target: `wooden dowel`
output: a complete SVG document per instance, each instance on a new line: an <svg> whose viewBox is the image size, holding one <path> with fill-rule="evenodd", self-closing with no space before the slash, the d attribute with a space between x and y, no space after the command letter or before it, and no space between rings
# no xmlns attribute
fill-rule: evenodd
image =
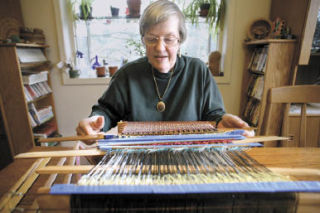
<svg viewBox="0 0 320 213"><path fill-rule="evenodd" d="M99 135L94 135L76 136L59 137L45 138L40 138L38 141L39 143L54 142L74 141L84 141L95 140L104 139L104 135L102 134L97 134Z"/></svg>
<svg viewBox="0 0 320 213"><path fill-rule="evenodd" d="M35 171L39 174L53 174L55 173L60 174L77 174L88 173L93 167L94 169L94 165L78 165L80 166L72 165L68 165L66 166L47 166L40 169L38 169Z"/></svg>
<svg viewBox="0 0 320 213"><path fill-rule="evenodd" d="M51 187L57 176L57 173L53 174L52 173L44 185L44 187ZM62 157L64 158L61 158L57 164L57 166L62 166L66 160L66 157Z"/></svg>
<svg viewBox="0 0 320 213"><path fill-rule="evenodd" d="M63 157L82 156L100 156L105 154L105 152L95 149L91 149L93 150L76 150L60 151L56 151L32 152L22 153L15 156L16 159L23 158L33 158L52 157Z"/></svg>
<svg viewBox="0 0 320 213"><path fill-rule="evenodd" d="M237 145L238 144L243 144L257 142L265 143L265 142L281 140L286 140L290 139L288 137L272 136L254 136L256 137L251 137L241 140L237 140L233 141L233 144Z"/></svg>

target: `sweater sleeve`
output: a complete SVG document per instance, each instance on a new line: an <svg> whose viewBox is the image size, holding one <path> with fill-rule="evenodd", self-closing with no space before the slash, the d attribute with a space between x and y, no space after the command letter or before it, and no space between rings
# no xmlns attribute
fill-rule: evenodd
<svg viewBox="0 0 320 213"><path fill-rule="evenodd" d="M125 117L126 113L126 106L128 103L126 95L123 81L125 81L124 77L119 70L113 77L108 88L104 93L98 100L97 104L93 105L92 110L90 116L99 115L104 116L105 120L105 124L103 130L103 131L107 131L113 127L116 126L118 121L126 119Z"/></svg>
<svg viewBox="0 0 320 213"><path fill-rule="evenodd" d="M226 113L225 110L223 100L220 92L215 80L211 74L207 67L204 76L204 92L203 90L204 95L203 114L202 120L207 120L219 122L222 118L222 116Z"/></svg>

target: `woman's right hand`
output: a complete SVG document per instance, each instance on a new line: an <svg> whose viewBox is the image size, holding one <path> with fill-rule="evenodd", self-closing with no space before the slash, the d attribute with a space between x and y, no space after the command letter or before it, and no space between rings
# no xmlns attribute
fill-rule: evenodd
<svg viewBox="0 0 320 213"><path fill-rule="evenodd" d="M93 117L86 118L80 121L76 129L77 135L81 136L86 135L95 135L101 133L101 130L104 126L105 121L103 116L91 116Z"/></svg>

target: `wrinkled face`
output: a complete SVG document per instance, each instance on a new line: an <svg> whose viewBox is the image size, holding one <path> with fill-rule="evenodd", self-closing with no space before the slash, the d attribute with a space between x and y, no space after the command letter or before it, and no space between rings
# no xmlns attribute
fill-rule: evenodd
<svg viewBox="0 0 320 213"><path fill-rule="evenodd" d="M146 33L143 38L144 43L146 47L146 53L149 62L154 68L163 73L169 72L174 66L176 61L177 53L180 47L179 40L179 20L174 16L170 16L167 21L158 24L150 28Z"/></svg>

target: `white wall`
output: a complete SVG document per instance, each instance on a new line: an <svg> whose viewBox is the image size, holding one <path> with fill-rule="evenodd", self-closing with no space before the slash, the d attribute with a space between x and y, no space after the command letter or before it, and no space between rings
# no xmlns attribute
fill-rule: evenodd
<svg viewBox="0 0 320 213"><path fill-rule="evenodd" d="M244 49L243 42L246 37L248 28L253 21L259 18L268 18L270 9L271 0L232 0L236 5L234 17L235 22L233 32L234 32L232 49L230 49L232 57L232 63L229 70L225 72L231 72L230 82L225 84L218 84L224 99L225 105L228 112L236 114L239 114L240 96L243 69L244 67ZM56 109L56 114L60 133L66 136L75 134L75 128L79 120L89 115L91 107L102 94L106 87L105 85L63 85L61 75L55 67L51 73L52 86L54 94ZM58 63L60 59L59 53L54 9L53 0L21 0L21 6L25 27L39 28L43 29L46 37L47 42L50 46L48 53L50 61L54 64Z"/></svg>
<svg viewBox="0 0 320 213"><path fill-rule="evenodd" d="M240 94L242 86L242 79L244 70L245 54L245 47L243 44L247 36L247 33L252 22L258 19L263 18L269 19L269 13L271 4L271 0L234 0L234 3L236 3L235 15L234 19L235 23L233 24L234 28L233 30L234 34L233 36L232 55L231 76L229 84L220 84L219 87L224 98L225 105L227 112L239 115L240 113Z"/></svg>

